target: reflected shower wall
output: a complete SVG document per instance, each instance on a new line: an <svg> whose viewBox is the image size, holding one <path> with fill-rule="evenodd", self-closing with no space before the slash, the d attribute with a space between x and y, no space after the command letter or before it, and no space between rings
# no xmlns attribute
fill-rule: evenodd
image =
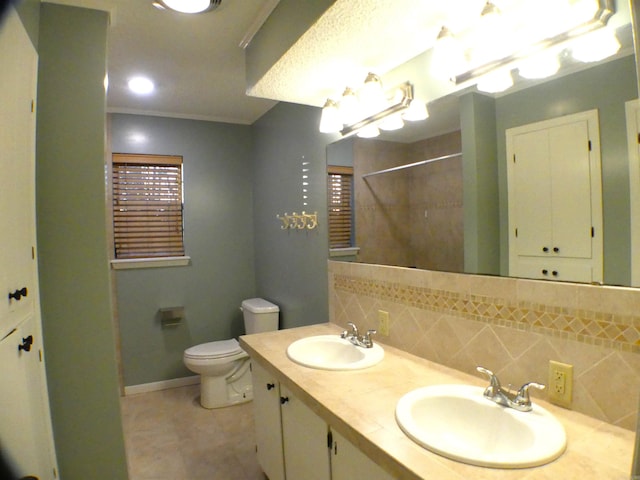
<svg viewBox="0 0 640 480"><path fill-rule="evenodd" d="M459 156L422 165L363 178L364 174L447 155L461 151L461 134L457 131L413 143L399 143L387 141L366 139L354 139L353 151L355 192L356 244L360 249L358 256L358 262L394 265L457 272L463 272L463 257L462 160Z"/></svg>

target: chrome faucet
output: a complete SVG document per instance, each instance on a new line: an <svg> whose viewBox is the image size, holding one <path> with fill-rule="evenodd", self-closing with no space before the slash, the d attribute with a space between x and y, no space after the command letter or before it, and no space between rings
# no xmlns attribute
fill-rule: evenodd
<svg viewBox="0 0 640 480"><path fill-rule="evenodd" d="M360 347L367 348L373 348L373 341L371 337L372 335L377 333L377 331L373 329L367 330L366 334L360 335L357 327L354 323L348 322L347 326L352 330L350 331L346 330L341 333L341 338L349 340L353 344Z"/></svg>
<svg viewBox="0 0 640 480"><path fill-rule="evenodd" d="M545 388L545 385L533 382L526 383L515 393L503 389L497 376L493 372L478 365L477 371L488 376L491 384L485 389L484 394L485 398L493 401L498 404L524 412L531 411L532 407L529 392L530 387L536 388L541 390Z"/></svg>

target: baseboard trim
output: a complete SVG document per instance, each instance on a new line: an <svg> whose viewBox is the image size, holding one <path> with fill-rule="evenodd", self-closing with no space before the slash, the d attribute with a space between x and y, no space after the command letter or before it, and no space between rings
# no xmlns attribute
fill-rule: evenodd
<svg viewBox="0 0 640 480"><path fill-rule="evenodd" d="M200 375L195 375L197 376L184 377L173 379L149 383L124 387L124 395L127 396L136 394L145 393L180 387L197 384L200 384Z"/></svg>

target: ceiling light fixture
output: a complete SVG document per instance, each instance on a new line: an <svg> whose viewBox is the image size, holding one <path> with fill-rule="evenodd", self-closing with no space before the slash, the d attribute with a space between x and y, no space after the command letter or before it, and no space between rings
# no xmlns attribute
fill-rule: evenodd
<svg viewBox="0 0 640 480"><path fill-rule="evenodd" d="M177 12L190 14L201 13L215 9L222 3L222 0L157 0L152 3L156 8L163 9L169 9Z"/></svg>
<svg viewBox="0 0 640 480"><path fill-rule="evenodd" d="M448 80L454 77L456 73L464 71L466 67L466 61L465 56L460 44L449 28L443 26L438 35L434 46L431 64L431 72L435 77Z"/></svg>
<svg viewBox="0 0 640 480"><path fill-rule="evenodd" d="M617 53L620 50L621 46L614 32L608 29L602 29L589 35L578 38L571 43L571 50L573 58L582 62L594 62L602 60Z"/></svg>
<svg viewBox="0 0 640 480"><path fill-rule="evenodd" d="M478 88L487 91L497 92L496 88L508 88L513 84L509 71L517 67L522 78L542 78L555 74L559 68L558 53L565 48L570 48L574 58L580 61L598 61L614 54L621 48L612 30L606 28L608 20L615 12L615 0L539 0L535 2L505 4L503 9L499 10L492 1L487 1L476 24L461 32L455 34L458 51L438 52L440 48L447 47L447 42L453 34L441 31L434 46L432 65L437 58L451 58L447 67L440 67L440 71L449 68L454 71L453 82L458 85L474 79L478 79ZM591 35L594 39L583 45ZM469 62L464 69L459 66Z"/></svg>
<svg viewBox="0 0 640 480"><path fill-rule="evenodd" d="M155 88L154 83L147 77L138 76L131 78L128 82L128 88L134 93L140 95L147 95L153 92Z"/></svg>
<svg viewBox="0 0 640 480"><path fill-rule="evenodd" d="M424 103L413 99L413 86L407 82L387 91L384 90L380 77L369 72L362 87L357 91L350 88L345 89L340 101L328 99L323 107L320 122L320 133L340 133L344 136L355 134L362 137L369 138L379 135L379 129L390 130L401 128L404 124L402 120L421 120L428 117ZM415 104L414 111L410 108Z"/></svg>

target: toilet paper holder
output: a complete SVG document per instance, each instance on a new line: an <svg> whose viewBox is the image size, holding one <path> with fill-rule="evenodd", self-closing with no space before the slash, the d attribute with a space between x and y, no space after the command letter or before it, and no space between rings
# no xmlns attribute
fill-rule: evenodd
<svg viewBox="0 0 640 480"><path fill-rule="evenodd" d="M160 308L158 312L162 328L170 328L179 326L182 322L184 318L184 307L180 306L181 307L170 307Z"/></svg>

